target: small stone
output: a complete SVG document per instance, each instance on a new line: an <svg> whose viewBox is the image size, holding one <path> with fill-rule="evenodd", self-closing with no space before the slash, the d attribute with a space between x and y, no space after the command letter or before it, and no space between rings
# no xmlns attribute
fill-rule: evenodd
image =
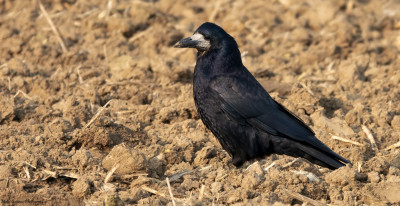
<svg viewBox="0 0 400 206"><path fill-rule="evenodd" d="M255 162L246 169L245 175L242 181L243 188L251 190L253 189L264 181L265 179L264 173L262 168L259 162Z"/></svg>
<svg viewBox="0 0 400 206"><path fill-rule="evenodd" d="M194 160L194 165L203 165L207 164L209 160L217 155L217 150L213 147L205 147L196 153L196 158Z"/></svg>
<svg viewBox="0 0 400 206"><path fill-rule="evenodd" d="M390 165L399 169L400 169L400 153L399 153L390 161Z"/></svg>
<svg viewBox="0 0 400 206"><path fill-rule="evenodd" d="M258 161L252 164L247 168L247 172L252 173L254 173L256 175L262 177L260 176L264 176L264 173L262 168L259 162Z"/></svg>
<svg viewBox="0 0 400 206"><path fill-rule="evenodd" d="M391 125L393 129L400 129L400 115L395 115L397 116L394 116L391 122Z"/></svg>
<svg viewBox="0 0 400 206"><path fill-rule="evenodd" d="M380 180L379 173L374 171L373 172L369 172L368 174L368 178L371 182L372 183L378 183Z"/></svg>
<svg viewBox="0 0 400 206"><path fill-rule="evenodd" d="M72 192L76 197L80 197L80 198L85 196L91 193L91 189L90 182L88 179L84 178L79 178L78 180L73 183L73 188Z"/></svg>
<svg viewBox="0 0 400 206"><path fill-rule="evenodd" d="M325 179L329 184L339 185L341 186L345 186L349 184L353 183L356 181L362 181L367 178L362 174L359 173L352 168L348 167L350 166L346 166L335 170L328 174L327 175Z"/></svg>
<svg viewBox="0 0 400 206"><path fill-rule="evenodd" d="M140 151L136 149L130 148L124 144L121 144L114 147L111 151L103 160L103 167L109 171L115 166L119 165L115 172L116 174L121 175L131 174L135 172L140 172L147 171L148 162L144 154Z"/></svg>
<svg viewBox="0 0 400 206"><path fill-rule="evenodd" d="M76 152L72 157L72 160L73 162L76 166L85 167L87 166L89 160L92 156L90 152L88 150L84 149L81 149L77 151Z"/></svg>

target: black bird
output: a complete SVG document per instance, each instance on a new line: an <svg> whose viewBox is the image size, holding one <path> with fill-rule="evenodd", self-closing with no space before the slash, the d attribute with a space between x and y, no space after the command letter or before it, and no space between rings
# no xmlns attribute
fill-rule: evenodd
<svg viewBox="0 0 400 206"><path fill-rule="evenodd" d="M242 63L240 51L234 38L217 25L208 22L201 25L192 36L181 40L173 46L179 48L196 48L198 52L194 74L193 89L196 108L203 122L212 132L226 151L231 155L233 164L238 167L248 160L259 159L274 153L304 158L318 165L332 169L336 169L350 162L333 151L315 137L315 133L300 119L272 98Z"/></svg>

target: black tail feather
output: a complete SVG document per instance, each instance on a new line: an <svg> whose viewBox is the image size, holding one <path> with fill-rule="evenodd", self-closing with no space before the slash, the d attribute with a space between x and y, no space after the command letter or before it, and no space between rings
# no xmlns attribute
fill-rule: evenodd
<svg viewBox="0 0 400 206"><path fill-rule="evenodd" d="M335 153L337 155L333 156L330 156L330 155L312 147L304 145L300 143L296 143L299 145L296 147L302 151L304 156L303 157L311 162L330 169L337 169L343 166L345 166L345 163L349 163L351 162L347 160ZM337 156L341 157L340 160ZM342 161L345 160L347 161Z"/></svg>
<svg viewBox="0 0 400 206"><path fill-rule="evenodd" d="M275 153L287 155L295 157L300 157L306 159L315 164L331 169L337 169L343 166L347 163L351 164L351 162L329 149L329 151L326 151L326 147L319 149L309 145L289 139L280 137L275 137L272 141L272 147Z"/></svg>

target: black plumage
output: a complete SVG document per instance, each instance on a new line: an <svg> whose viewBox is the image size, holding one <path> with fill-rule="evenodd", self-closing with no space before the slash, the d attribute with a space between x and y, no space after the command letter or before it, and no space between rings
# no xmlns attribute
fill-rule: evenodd
<svg viewBox="0 0 400 206"><path fill-rule="evenodd" d="M315 137L314 132L301 120L272 98L242 63L240 51L235 40L220 27L215 24L206 22L195 31L193 36L184 39L175 44L175 47L186 48L196 48L198 52L194 74L193 89L196 108L204 124L212 131L223 147L232 157L232 161L235 166L241 166L245 161L264 157L274 153L304 158L316 164L332 169L336 169L350 162L333 151Z"/></svg>

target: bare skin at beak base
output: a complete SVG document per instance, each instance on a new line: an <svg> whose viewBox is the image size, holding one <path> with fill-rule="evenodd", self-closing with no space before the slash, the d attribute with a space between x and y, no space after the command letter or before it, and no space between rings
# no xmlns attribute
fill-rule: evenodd
<svg viewBox="0 0 400 206"><path fill-rule="evenodd" d="M173 47L178 48L195 48L199 42L196 40L194 40L190 37L183 39L177 42Z"/></svg>

